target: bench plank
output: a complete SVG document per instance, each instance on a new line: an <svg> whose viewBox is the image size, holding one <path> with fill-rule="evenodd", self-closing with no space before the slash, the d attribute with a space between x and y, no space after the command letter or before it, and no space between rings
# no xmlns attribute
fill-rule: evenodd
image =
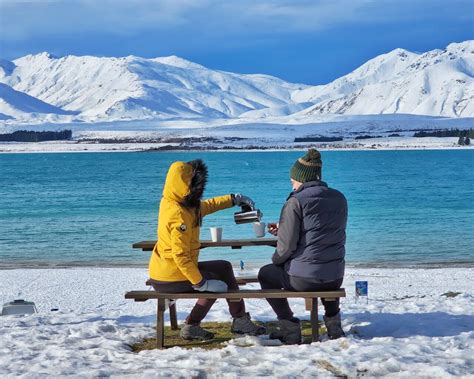
<svg viewBox="0 0 474 379"><path fill-rule="evenodd" d="M241 285L245 285L249 283L258 283L259 281L257 277L236 277L237 284Z"/></svg>
<svg viewBox="0 0 474 379"><path fill-rule="evenodd" d="M240 285L245 285L249 283L257 283L259 282L257 277L255 276L251 276L247 277L236 277L237 284ZM151 286L152 284L153 283L149 280L148 279L145 283L147 286Z"/></svg>
<svg viewBox="0 0 474 379"><path fill-rule="evenodd" d="M231 291L223 293L197 292L183 293L165 293L154 291L130 291L125 294L125 299L133 299L136 301L142 301L150 299L197 299L201 298L206 299L218 299L222 298L227 299L256 298L327 298L337 298L346 296L345 289L342 288L334 291L322 291L300 292L281 290L245 290Z"/></svg>

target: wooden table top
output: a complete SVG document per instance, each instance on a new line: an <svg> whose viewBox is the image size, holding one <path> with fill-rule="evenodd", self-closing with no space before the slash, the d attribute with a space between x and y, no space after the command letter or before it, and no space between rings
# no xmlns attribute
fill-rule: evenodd
<svg viewBox="0 0 474 379"><path fill-rule="evenodd" d="M277 243L277 238L254 238L252 239L225 239L218 242L214 242L210 240L200 240L201 245L200 248L215 247L230 247L233 249L240 249L246 246L267 246L276 247ZM138 242L133 244L132 247L136 249L140 249L143 251L152 251L156 243L156 240L152 241L144 241Z"/></svg>

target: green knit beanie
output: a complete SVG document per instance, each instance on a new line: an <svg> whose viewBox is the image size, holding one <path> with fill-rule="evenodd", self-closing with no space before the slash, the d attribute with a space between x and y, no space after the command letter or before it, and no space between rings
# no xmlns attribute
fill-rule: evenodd
<svg viewBox="0 0 474 379"><path fill-rule="evenodd" d="M321 154L316 149L310 148L306 155L296 161L292 167L290 171L290 178L302 183L313 181L321 180L321 175L322 165Z"/></svg>

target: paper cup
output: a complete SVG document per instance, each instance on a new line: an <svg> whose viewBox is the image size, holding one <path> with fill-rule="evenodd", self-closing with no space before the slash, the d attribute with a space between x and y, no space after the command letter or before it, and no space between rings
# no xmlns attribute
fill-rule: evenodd
<svg viewBox="0 0 474 379"><path fill-rule="evenodd" d="M212 242L220 242L222 239L222 232L224 230L220 227L211 227L210 230L211 234L211 238Z"/></svg>
<svg viewBox="0 0 474 379"><path fill-rule="evenodd" d="M252 225L254 226L254 231L257 238L260 238L265 236L265 230L266 224L262 222L256 222Z"/></svg>

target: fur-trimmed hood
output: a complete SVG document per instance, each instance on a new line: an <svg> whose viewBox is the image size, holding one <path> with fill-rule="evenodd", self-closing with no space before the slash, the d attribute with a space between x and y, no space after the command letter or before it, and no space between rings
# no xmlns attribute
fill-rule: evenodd
<svg viewBox="0 0 474 379"><path fill-rule="evenodd" d="M167 175L163 192L163 196L169 199L177 202L187 207L194 208L199 207L205 188L207 182L208 172L207 167L202 160L199 159L188 162L174 162L170 167Z"/></svg>
<svg viewBox="0 0 474 379"><path fill-rule="evenodd" d="M185 206L193 208L199 208L202 197L207 183L208 175L208 170L206 164L200 159L199 159L188 162L188 164L192 166L193 172L191 182L189 187L190 191L182 203Z"/></svg>

